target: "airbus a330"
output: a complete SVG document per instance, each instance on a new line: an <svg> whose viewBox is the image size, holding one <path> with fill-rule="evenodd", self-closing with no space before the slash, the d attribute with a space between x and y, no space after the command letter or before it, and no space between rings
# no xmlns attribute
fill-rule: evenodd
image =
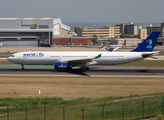
<svg viewBox="0 0 164 120"><path fill-rule="evenodd" d="M138 47L133 50L129 52L115 52L99 51L89 52L91 51L85 52L71 52L67 51L59 52L53 51L47 52L41 51L37 51L21 52L13 54L9 57L8 56L8 60L14 63L19 64L22 66L22 70L24 70L24 65L54 65L54 69L57 70L70 70L75 66L79 66L82 71L84 71L89 70L89 66L96 65L112 65L123 64L132 62L144 59L145 58L153 56L158 54L159 52L160 51L155 51L153 52L154 47L159 36L160 32L152 32Z"/></svg>

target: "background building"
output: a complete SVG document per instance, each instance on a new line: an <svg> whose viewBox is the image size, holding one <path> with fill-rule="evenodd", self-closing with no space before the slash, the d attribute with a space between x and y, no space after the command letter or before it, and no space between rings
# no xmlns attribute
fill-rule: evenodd
<svg viewBox="0 0 164 120"><path fill-rule="evenodd" d="M161 31L161 27L147 27L147 35L149 35L154 31ZM161 34L160 33L160 35L161 35Z"/></svg>
<svg viewBox="0 0 164 120"><path fill-rule="evenodd" d="M116 38L120 38L120 26L114 26L114 37Z"/></svg>
<svg viewBox="0 0 164 120"><path fill-rule="evenodd" d="M69 37L70 32L71 28L69 26L62 24L62 22L60 18L56 18L58 19L54 19L53 24L53 37Z"/></svg>
<svg viewBox="0 0 164 120"><path fill-rule="evenodd" d="M138 46L139 43L142 43L142 40L137 38L117 38L113 39L99 39L98 41L101 43L106 42L110 44L111 45L124 45L124 41L126 40L126 45L127 47L130 46L128 47L133 46Z"/></svg>
<svg viewBox="0 0 164 120"><path fill-rule="evenodd" d="M157 27L155 26L153 27L151 23L150 27L147 27L147 35L149 35L154 31L161 31L161 32L159 37L164 38L164 34L163 31L164 27L164 23L161 23L161 27Z"/></svg>
<svg viewBox="0 0 164 120"><path fill-rule="evenodd" d="M144 40L145 39L147 38L147 29L140 29L139 31L139 35L140 39Z"/></svg>
<svg viewBox="0 0 164 120"><path fill-rule="evenodd" d="M132 35L139 35L139 29L142 29L142 25L134 25L132 22L130 25L126 25L125 28L125 34Z"/></svg>
<svg viewBox="0 0 164 120"><path fill-rule="evenodd" d="M69 35L70 27L62 24L61 19L59 18L56 19L52 18L0 18L0 41L3 45L1 46L5 47L6 46L11 47L11 46L15 47L15 46L19 47L31 46L29 47L44 46L49 46L53 44L53 37L58 36L67 36Z"/></svg>
<svg viewBox="0 0 164 120"><path fill-rule="evenodd" d="M120 26L120 34L124 35L125 33L125 26L130 24L125 22L124 24L123 22L120 24L114 26Z"/></svg>
<svg viewBox="0 0 164 120"><path fill-rule="evenodd" d="M142 40L137 38L120 38L111 40L110 41L111 44L123 45L125 40L126 40L126 45L127 47L130 46L128 47L133 46L138 46L139 43L142 43Z"/></svg>
<svg viewBox="0 0 164 120"><path fill-rule="evenodd" d="M109 26L111 27L106 27L99 29L91 29L85 28L81 30L77 30L77 35L80 36L86 37L90 36L90 37L95 35L99 38L115 38L115 37L119 38L120 36L120 32L119 34L120 28L119 26Z"/></svg>
<svg viewBox="0 0 164 120"><path fill-rule="evenodd" d="M164 38L164 23L161 23L161 37Z"/></svg>
<svg viewBox="0 0 164 120"><path fill-rule="evenodd" d="M164 23L161 23L161 27L164 27Z"/></svg>
<svg viewBox="0 0 164 120"><path fill-rule="evenodd" d="M86 45L84 46L92 45L92 41L93 39L97 41L97 38L95 37L63 37L61 38L54 38L54 43L57 45L68 45L77 46L81 46Z"/></svg>
<svg viewBox="0 0 164 120"><path fill-rule="evenodd" d="M163 40L164 38L164 27L162 27L161 32Z"/></svg>

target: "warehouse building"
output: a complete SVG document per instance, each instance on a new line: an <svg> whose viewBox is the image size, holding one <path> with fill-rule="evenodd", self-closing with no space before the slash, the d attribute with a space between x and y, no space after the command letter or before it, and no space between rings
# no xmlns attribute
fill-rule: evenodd
<svg viewBox="0 0 164 120"><path fill-rule="evenodd" d="M53 37L68 36L70 31L70 27L63 24L62 23L60 18L55 18L57 19L51 18L0 18L0 43L2 47L28 47L47 46L51 46L53 43Z"/></svg>
<svg viewBox="0 0 164 120"><path fill-rule="evenodd" d="M57 45L64 45L79 46L88 46L94 44L92 42L93 40L97 41L97 37L63 37L59 38L54 38L54 43Z"/></svg>
<svg viewBox="0 0 164 120"><path fill-rule="evenodd" d="M125 40L126 40L126 45L127 47L138 46L139 43L142 43L142 40L137 38L116 38L114 39L100 39L97 41L102 42L106 42L110 44L111 45L123 45Z"/></svg>

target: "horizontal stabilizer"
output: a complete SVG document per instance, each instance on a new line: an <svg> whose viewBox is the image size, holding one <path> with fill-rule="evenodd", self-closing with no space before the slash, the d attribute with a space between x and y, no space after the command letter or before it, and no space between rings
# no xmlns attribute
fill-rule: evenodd
<svg viewBox="0 0 164 120"><path fill-rule="evenodd" d="M142 56L144 58L150 57L156 55L160 54L159 53L159 51L155 52L149 53L143 53Z"/></svg>

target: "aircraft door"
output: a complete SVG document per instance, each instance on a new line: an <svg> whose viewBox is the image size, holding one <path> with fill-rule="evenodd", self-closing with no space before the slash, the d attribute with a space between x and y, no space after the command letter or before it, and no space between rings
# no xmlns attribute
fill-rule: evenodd
<svg viewBox="0 0 164 120"><path fill-rule="evenodd" d="M23 57L23 54L19 54L18 57L18 59L23 59L28 57Z"/></svg>

